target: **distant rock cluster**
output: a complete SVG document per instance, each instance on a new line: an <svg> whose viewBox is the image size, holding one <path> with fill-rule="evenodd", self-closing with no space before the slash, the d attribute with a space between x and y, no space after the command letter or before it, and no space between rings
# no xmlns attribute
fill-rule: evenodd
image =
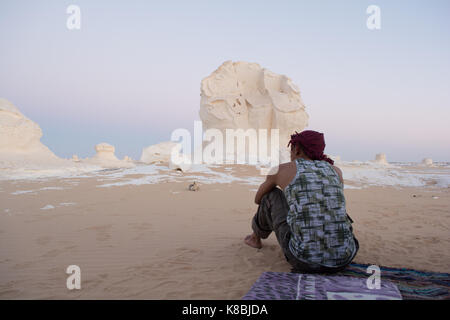
<svg viewBox="0 0 450 320"><path fill-rule="evenodd" d="M89 159L79 159L78 155L73 155L71 159L63 159L56 156L48 147L41 143L42 131L38 124L24 116L12 103L0 97L0 168L6 168L10 169L16 167L37 169L42 168L57 167L61 168L81 164L95 165L107 168L131 167L135 165L128 156L123 160L118 160L114 154L115 148L107 143L102 143L95 146L96 155Z"/></svg>
<svg viewBox="0 0 450 320"><path fill-rule="evenodd" d="M208 76L201 81L201 96L199 113L204 130L217 129L226 137L226 129L263 129L267 130L269 145L271 129L279 129L280 163L290 161L289 151L286 147L292 133L303 131L308 124L309 117L305 110L299 89L287 76L274 73L256 63L226 61ZM96 153L93 157L81 159L74 154L70 160L57 157L48 147L41 143L42 131L39 125L27 118L8 100L0 98L0 168L40 168L46 166L75 166L92 165L104 168L132 168L138 163L126 155L121 161L115 156L115 146L104 142L95 146ZM157 163L167 163L171 169L183 172L191 170L191 155L180 154L181 144L170 141L144 147L139 162L148 164ZM385 153L379 153L371 163L384 166L389 165ZM434 167L432 158L425 158L420 165L428 167ZM331 156L336 163L342 163L340 156ZM249 151L236 148L236 153ZM179 157L172 157L175 151ZM267 152L272 149L267 145Z"/></svg>

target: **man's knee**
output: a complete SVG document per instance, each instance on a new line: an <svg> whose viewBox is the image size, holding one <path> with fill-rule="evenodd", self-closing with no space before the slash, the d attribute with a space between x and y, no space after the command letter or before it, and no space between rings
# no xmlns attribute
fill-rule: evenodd
<svg viewBox="0 0 450 320"><path fill-rule="evenodd" d="M272 202L282 200L285 198L284 194L282 190L276 187L267 193L262 197L262 201L266 200L272 203Z"/></svg>
<svg viewBox="0 0 450 320"><path fill-rule="evenodd" d="M267 205L271 213L271 218L275 226L276 226L286 220L287 215L289 210L289 207L285 196L283 191L278 188L273 188L268 194L267 192L267 197L265 201L265 205Z"/></svg>
<svg viewBox="0 0 450 320"><path fill-rule="evenodd" d="M263 198L278 197L283 194L284 196L282 189L281 191L278 187L274 187L274 188L265 194L264 194Z"/></svg>

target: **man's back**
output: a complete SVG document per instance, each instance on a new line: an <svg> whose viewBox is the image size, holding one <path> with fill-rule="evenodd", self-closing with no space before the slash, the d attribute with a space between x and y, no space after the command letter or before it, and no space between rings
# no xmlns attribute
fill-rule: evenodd
<svg viewBox="0 0 450 320"><path fill-rule="evenodd" d="M292 235L289 245L292 253L300 260L311 263L315 263L325 266L338 266L344 264L353 257L356 250L351 224L346 212L342 181L340 176L330 164L324 161L307 160L299 158L279 171L280 178L290 182L283 188L289 208L289 212L287 216L287 222L290 227ZM295 165L295 174L291 171Z"/></svg>
<svg viewBox="0 0 450 320"><path fill-rule="evenodd" d="M290 184L296 175L297 173L297 167L296 160L290 162L282 164L279 167L277 175L277 185L283 190ZM343 179L341 170L337 167L333 165L332 166L332 167L335 171L339 177L339 178L342 184L343 183Z"/></svg>

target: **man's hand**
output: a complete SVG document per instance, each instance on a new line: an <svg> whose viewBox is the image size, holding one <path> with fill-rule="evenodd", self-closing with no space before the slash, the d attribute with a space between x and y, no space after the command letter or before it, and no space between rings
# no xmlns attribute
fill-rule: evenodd
<svg viewBox="0 0 450 320"><path fill-rule="evenodd" d="M268 175L265 182L261 184L255 196L255 203L259 205L263 196L277 186L277 174L273 175Z"/></svg>

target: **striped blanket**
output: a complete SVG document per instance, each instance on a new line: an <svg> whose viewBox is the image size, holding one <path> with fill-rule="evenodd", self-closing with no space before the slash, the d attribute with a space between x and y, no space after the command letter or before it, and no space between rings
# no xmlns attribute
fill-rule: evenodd
<svg viewBox="0 0 450 320"><path fill-rule="evenodd" d="M285 300L308 299L320 300L327 299L398 299L419 300L450 299L450 274L427 272L401 268L380 267L380 288L368 288L367 281L372 274L366 272L369 265L352 263L345 270L333 275L309 275L290 273L264 272L242 299L247 300Z"/></svg>

